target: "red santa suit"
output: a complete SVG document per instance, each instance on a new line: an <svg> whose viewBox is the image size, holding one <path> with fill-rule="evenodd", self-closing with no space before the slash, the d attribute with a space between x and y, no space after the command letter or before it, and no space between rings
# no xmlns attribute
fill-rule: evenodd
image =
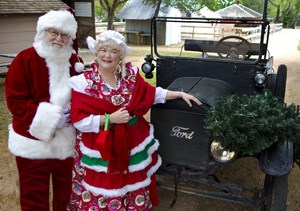
<svg viewBox="0 0 300 211"><path fill-rule="evenodd" d="M73 39L77 29L77 24L73 16L67 12L60 11L57 13L46 14L40 18L38 23L36 41L33 47L26 49L19 53L13 61L6 76L5 86L7 106L12 114L12 123L9 127L9 134L8 147L12 154L16 156L20 182L20 198L22 210L49 210L49 180L51 175L53 187L53 210L64 210L68 202L71 189L72 169L75 139L75 128L71 125L57 129L64 111L70 107L71 95L71 90L68 85L70 77L77 73L74 68L79 59L76 54L68 53L60 60L52 60L46 57L47 53L43 48L42 42L37 41L39 33L46 27L50 27L55 26L62 29L61 25L56 25L58 20L62 24L71 21L70 30L66 29L71 35ZM63 18L59 20L54 19L57 15Z"/></svg>
<svg viewBox="0 0 300 211"><path fill-rule="evenodd" d="M75 75L74 65L77 61L77 57L74 53L70 59L71 69L67 63L64 68L60 66L61 69L67 68L67 71L60 71L54 72L49 71L45 60L38 55L35 49L32 47L19 53L12 63L7 74L5 84L6 91L7 105L13 116L12 124L9 131L9 149L14 155L32 159L41 159L50 158L65 159L73 156L73 148L75 137L75 132L73 127L71 126L60 129L56 128L60 120L62 108L69 108L71 97L71 90L68 85L68 81L71 76ZM58 75L54 74L61 73Z"/></svg>

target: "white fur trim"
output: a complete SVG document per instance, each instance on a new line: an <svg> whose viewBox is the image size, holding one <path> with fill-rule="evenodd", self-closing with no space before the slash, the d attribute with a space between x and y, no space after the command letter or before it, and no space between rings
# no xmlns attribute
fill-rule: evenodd
<svg viewBox="0 0 300 211"><path fill-rule="evenodd" d="M147 150L148 158L144 160L138 164L129 166L129 172L132 172L141 170L147 167L152 161L152 154L156 151L158 150L159 144L160 146L159 141L155 139L154 138L154 128L152 124L150 124L150 127L149 136L145 138L145 140L139 145L132 149L130 155L132 156L137 153L138 153L145 149L146 146L154 139L155 143ZM92 158L103 158L98 150L94 150L87 147L82 142L79 143L81 153ZM97 172L107 172L107 167L101 166L91 166L84 164L86 163L81 162L81 166L93 170Z"/></svg>
<svg viewBox="0 0 300 211"><path fill-rule="evenodd" d="M62 32L67 33L71 36L72 40L76 38L77 26L78 28L77 23L74 17L70 12L66 11L56 11L52 10L40 17L37 23L37 29L36 27L37 33L39 33L48 28L55 28L61 30Z"/></svg>
<svg viewBox="0 0 300 211"><path fill-rule="evenodd" d="M146 168L152 161L152 154L158 150L159 144L158 140L155 139L155 143L147 150L147 154L148 156L146 160L144 160L138 164L134 165L130 165L128 168L129 172L133 172L141 170ZM81 162L81 166L93 170L97 172L107 172L107 169L109 168L102 166L94 166L86 165L85 163ZM90 150L81 143L80 144L80 149L84 155L87 149L89 153L90 152L92 151ZM94 154L93 155L97 155L97 159L99 157L100 153L96 150L92 150ZM92 156L92 155L90 156L91 158Z"/></svg>
<svg viewBox="0 0 300 211"><path fill-rule="evenodd" d="M147 167L152 161L152 154L158 150L159 144L158 140L155 140L155 144L153 145L147 150L148 158L140 163L135 165L130 165L128 169L130 173L131 172L138 171L143 169Z"/></svg>
<svg viewBox="0 0 300 211"><path fill-rule="evenodd" d="M29 133L33 136L43 141L49 141L54 135L54 133L59 122L62 114L63 114L62 108L58 106L49 103L43 102L39 104L36 114L31 124L29 129Z"/></svg>
<svg viewBox="0 0 300 211"><path fill-rule="evenodd" d="M65 159L69 157L74 157L74 149L76 136L74 126L64 127L66 128L56 130L53 138L49 142L34 140L18 134L13 130L12 125L9 125L9 132L8 147L11 153L16 156L19 156L30 159Z"/></svg>
<svg viewBox="0 0 300 211"><path fill-rule="evenodd" d="M77 73L79 73L83 72L84 68L84 64L80 62L76 62L74 68Z"/></svg>
<svg viewBox="0 0 300 211"><path fill-rule="evenodd" d="M145 149L145 148L154 138L154 128L152 124L150 124L150 129L148 138L147 136L144 141L134 148L132 149L130 154L131 156ZM98 150L94 150L87 147L82 143L84 142L80 142L80 149L82 153L90 157L97 158L103 158Z"/></svg>
<svg viewBox="0 0 300 211"><path fill-rule="evenodd" d="M83 179L82 184L85 188L87 190L91 192L96 196L101 195L109 197L114 197L123 196L127 193L133 191L134 191L147 186L150 185L151 181L151 176L157 171L161 164L162 163L161 158L162 157L158 156L158 161L152 168L151 167L147 173L147 178L143 181L132 184L127 185L119 189L108 189L98 188L87 184Z"/></svg>
<svg viewBox="0 0 300 211"><path fill-rule="evenodd" d="M99 166L92 166L92 167L88 165L84 164L86 163L81 162L81 166L95 171L98 172L107 172L108 167L107 169L107 167Z"/></svg>
<svg viewBox="0 0 300 211"><path fill-rule="evenodd" d="M49 69L50 86L49 87L50 97L50 101L52 104L61 106L63 108L68 108L71 100L71 89L69 85L70 73L69 71L70 65L68 61L64 61L61 63L56 63L47 59L46 58L47 65Z"/></svg>
<svg viewBox="0 0 300 211"><path fill-rule="evenodd" d="M87 147L82 143L84 142L80 142L79 144L80 148L80 150L82 153L83 154L93 158L102 158L102 157L99 151L98 150L94 150Z"/></svg>
<svg viewBox="0 0 300 211"><path fill-rule="evenodd" d="M154 129L153 125L149 123L150 126L149 135L142 143L131 150L131 155L133 155L143 150L144 150L145 146L149 144L154 138Z"/></svg>

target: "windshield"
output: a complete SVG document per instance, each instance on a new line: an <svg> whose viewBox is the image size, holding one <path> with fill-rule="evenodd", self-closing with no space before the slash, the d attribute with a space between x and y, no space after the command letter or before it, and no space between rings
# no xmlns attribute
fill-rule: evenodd
<svg viewBox="0 0 300 211"><path fill-rule="evenodd" d="M156 17L152 19L153 38L153 42L155 54L159 57L172 56L172 57L206 59L232 61L254 62L260 59L268 57L267 46L269 32L276 31L276 25L270 24L266 17L264 10L264 1L259 1L262 6L255 5L255 10L244 6L240 4L234 4L228 7L222 9L215 12L211 11L207 8L202 9L199 14L190 18L184 17L171 17L167 16Z"/></svg>

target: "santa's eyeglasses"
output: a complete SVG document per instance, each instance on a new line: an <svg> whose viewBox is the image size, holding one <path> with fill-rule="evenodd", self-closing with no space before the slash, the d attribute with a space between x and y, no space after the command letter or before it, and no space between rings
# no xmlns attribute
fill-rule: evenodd
<svg viewBox="0 0 300 211"><path fill-rule="evenodd" d="M70 38L70 35L66 34L67 33L58 32L57 30L51 29L47 29L46 31L53 37L58 37L60 35L62 39L66 39Z"/></svg>

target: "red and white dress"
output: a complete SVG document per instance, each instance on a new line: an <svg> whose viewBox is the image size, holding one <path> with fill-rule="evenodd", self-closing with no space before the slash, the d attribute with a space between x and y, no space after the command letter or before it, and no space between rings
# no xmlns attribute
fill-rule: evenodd
<svg viewBox="0 0 300 211"><path fill-rule="evenodd" d="M72 95L71 116L75 127L79 129L76 148L77 155L75 161L73 176L73 184L69 210L151 210L152 206L158 204L157 194L156 190L155 173L161 164L161 159L156 152L159 146L159 142L153 136L153 126L146 121L143 117L154 103L164 103L167 90L160 88L156 88L146 83L139 74L137 67L133 67L130 63L126 64L127 73L125 77L120 80L115 90L104 82L98 72L98 63L93 63L90 70L78 76L72 77L70 83L73 90ZM99 132L100 119L100 115L112 113L122 107L126 107L132 117L128 123L124 124L115 124L110 126L110 136L104 136L103 127ZM99 139L104 144L98 145ZM109 158L105 157L106 153L110 155ZM128 158L126 153L128 150ZM124 169L124 161L126 165Z"/></svg>

